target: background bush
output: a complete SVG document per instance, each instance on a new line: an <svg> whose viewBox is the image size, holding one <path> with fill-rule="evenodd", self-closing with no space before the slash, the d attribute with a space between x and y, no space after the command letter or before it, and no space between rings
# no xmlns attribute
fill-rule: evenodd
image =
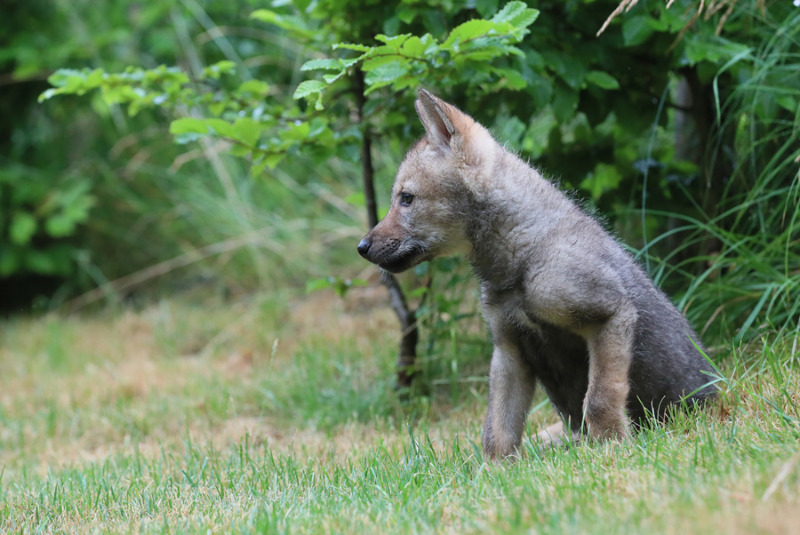
<svg viewBox="0 0 800 535"><path fill-rule="evenodd" d="M504 5L492 2L323 2L183 2L115 2L101 8L90 2L13 4L2 22L2 118L8 129L0 138L0 273L5 309L42 294L44 307L106 282L150 269L106 296L130 296L138 280L168 280L168 292L178 284L211 282L225 291L242 293L287 282L302 287L309 279L358 276L365 268L352 253L352 245L365 226L359 176L364 136L372 138L379 201L386 201L391 177L404 149L421 131L410 117L416 86L423 85L470 112L500 139L601 212L625 241L632 244L658 282L680 297L693 322L715 338L751 339L767 329L798 329L799 268L797 218L800 93L798 78L800 11L789 2L746 1L715 4L632 2L596 35L618 2L528 2L540 13L535 21L512 20L523 34L518 42L465 39L481 50L501 50L484 56L442 50L421 60L356 58L370 47L404 46L384 36L426 35L446 48L451 30L472 19L491 20ZM449 266L423 309L446 333L459 315ZM49 86L44 80L57 68L69 68L50 77L55 87L41 106L34 101ZM167 122L180 143L168 141ZM360 46L331 48L337 42Z"/></svg>

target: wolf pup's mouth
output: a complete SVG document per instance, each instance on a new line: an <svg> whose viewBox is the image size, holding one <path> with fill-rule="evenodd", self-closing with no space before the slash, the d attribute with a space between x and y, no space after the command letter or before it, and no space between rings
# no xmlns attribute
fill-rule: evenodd
<svg viewBox="0 0 800 535"><path fill-rule="evenodd" d="M392 273L399 273L407 270L425 260L426 251L424 247L418 244L415 244L409 247L399 250L389 257L380 259L377 263L379 267Z"/></svg>

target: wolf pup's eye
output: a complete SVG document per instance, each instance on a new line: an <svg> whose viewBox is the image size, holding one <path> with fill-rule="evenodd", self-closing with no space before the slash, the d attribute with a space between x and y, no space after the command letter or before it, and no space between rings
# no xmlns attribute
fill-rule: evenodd
<svg viewBox="0 0 800 535"><path fill-rule="evenodd" d="M414 195L413 195L409 193L404 192L400 193L400 204L403 206L408 206L412 203L414 199Z"/></svg>

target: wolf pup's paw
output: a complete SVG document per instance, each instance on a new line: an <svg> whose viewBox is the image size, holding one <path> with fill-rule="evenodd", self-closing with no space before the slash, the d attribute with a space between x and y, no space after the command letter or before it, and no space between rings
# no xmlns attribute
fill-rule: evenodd
<svg viewBox="0 0 800 535"><path fill-rule="evenodd" d="M500 462L508 460L512 461L520 457L520 453L518 447L514 440L507 437L503 440L495 436L491 429L484 432L483 441L483 449L487 457L491 460L496 462Z"/></svg>
<svg viewBox="0 0 800 535"><path fill-rule="evenodd" d="M588 424L588 434L592 439L601 441L610 440L622 441L626 439L630 436L629 427L623 422L618 421L611 424L596 425Z"/></svg>
<svg viewBox="0 0 800 535"><path fill-rule="evenodd" d="M614 407L595 399L591 399L587 396L584 405L584 419L589 437L596 440L624 440L630 435L629 428L629 420L623 408Z"/></svg>
<svg viewBox="0 0 800 535"><path fill-rule="evenodd" d="M538 431L535 437L536 442L543 448L549 449L563 446L571 442L577 442L580 438L580 434L576 432L567 429L563 422L559 422L539 431Z"/></svg>

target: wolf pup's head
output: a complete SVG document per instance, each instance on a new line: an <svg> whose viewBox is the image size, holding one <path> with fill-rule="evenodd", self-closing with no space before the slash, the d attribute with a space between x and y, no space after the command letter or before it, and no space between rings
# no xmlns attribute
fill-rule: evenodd
<svg viewBox="0 0 800 535"><path fill-rule="evenodd" d="M470 197L470 184L481 180L482 170L490 166L496 144L487 131L469 116L421 88L414 106L427 134L411 148L399 168L393 188L390 209L385 218L362 239L357 248L361 256L388 271L398 274L426 260L460 251L469 252L470 246L466 233L468 223L465 218Z"/></svg>

